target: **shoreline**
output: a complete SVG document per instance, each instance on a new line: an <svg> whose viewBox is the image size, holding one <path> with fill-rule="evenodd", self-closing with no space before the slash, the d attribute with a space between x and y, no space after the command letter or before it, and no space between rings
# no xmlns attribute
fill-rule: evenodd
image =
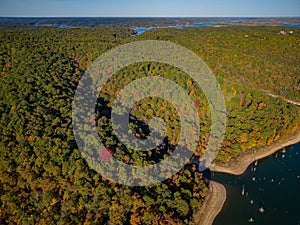
<svg viewBox="0 0 300 225"><path fill-rule="evenodd" d="M215 219L216 217L220 212L221 211L226 199L226 191L225 187L221 184L214 181L210 181L210 183L207 197L204 202L200 210L195 214L194 219L195 224L200 225L211 225Z"/></svg>
<svg viewBox="0 0 300 225"><path fill-rule="evenodd" d="M267 157L271 155L279 150L297 143L300 142L300 129L287 139L285 140L279 141L269 146L259 148L255 150L250 150L246 153L244 155L238 156L235 160L225 164L217 165L211 165L209 168L211 171L221 173L226 173L235 175L239 175L243 174L252 163L256 161Z"/></svg>
<svg viewBox="0 0 300 225"><path fill-rule="evenodd" d="M240 175L244 173L251 164L256 161L267 157L284 148L298 143L300 142L300 128L294 134L287 139L277 142L266 147L262 147L255 150L250 151L247 153L238 157L233 161L225 164L219 165L211 165L209 168L212 172L225 173L236 175ZM210 185L209 190L207 197L204 202L199 211L195 213L194 220L196 225L212 225L216 217L222 209L226 199L226 191L225 187L221 184L214 181L210 181Z"/></svg>

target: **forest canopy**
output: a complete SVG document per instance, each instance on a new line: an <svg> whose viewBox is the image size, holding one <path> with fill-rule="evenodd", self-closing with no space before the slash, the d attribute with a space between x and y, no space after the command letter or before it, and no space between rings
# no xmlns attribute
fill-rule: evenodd
<svg viewBox="0 0 300 225"><path fill-rule="evenodd" d="M283 35L279 33L282 29L289 33L291 28L275 27L251 27L229 26L228 27L210 28L165 29L150 31L138 36L133 36L130 29L102 27L94 28L60 29L44 27L33 27L1 28L0 37L0 133L1 137L0 146L0 223L23 224L193 224L193 213L201 206L209 183L204 174L197 170L197 164L193 161L175 175L158 184L144 187L132 187L116 184L104 178L89 167L79 151L74 137L72 123L72 102L77 85L87 68L95 59L108 50L125 43L140 40L166 40L179 44L193 51L207 63L215 74L221 86L225 99L227 110L227 122L226 135L215 163L228 162L244 152L286 139L299 129L300 121L300 110L299 106L288 103L283 98L300 102L299 58L300 54L299 29L293 28L293 33ZM185 89L195 104L200 120L200 133L194 158L198 159L205 152L211 123L209 105L202 90L187 74L175 67L160 63L145 62L133 64L116 72L99 94L95 114L95 122L100 137L111 154L118 160L128 164L141 165L155 163L172 154L180 129L180 119L173 106L163 99L150 97L138 102L131 112L130 125L132 132L139 138L146 138L149 133L149 126L144 122L156 115L167 122L167 135L164 144L149 152L141 152L127 148L119 142L112 131L110 118L111 104L122 87L136 79L149 76L162 76L175 82ZM273 98L266 91L276 94L282 98Z"/></svg>

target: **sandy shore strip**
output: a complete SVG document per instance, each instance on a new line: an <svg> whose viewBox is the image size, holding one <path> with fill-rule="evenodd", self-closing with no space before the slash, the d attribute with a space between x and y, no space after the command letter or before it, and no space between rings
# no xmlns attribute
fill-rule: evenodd
<svg viewBox="0 0 300 225"><path fill-rule="evenodd" d="M293 135L287 139L273 144L267 147L263 147L254 151L250 151L246 154L239 157L233 162L223 165L214 165L210 167L210 170L216 172L227 173L235 175L240 175L244 173L248 166L257 160L264 158L276 152L283 148L300 142L300 129ZM212 225L215 218L222 209L226 198L226 190L224 186L214 181L210 181L210 186L205 200L199 211L195 213L194 219L195 225Z"/></svg>
<svg viewBox="0 0 300 225"><path fill-rule="evenodd" d="M194 223L197 225L212 225L215 218L219 213L221 210L226 199L226 190L224 186L214 181L210 181L210 185L208 193L203 205L202 205L200 210L196 213L194 219Z"/></svg>
<svg viewBox="0 0 300 225"><path fill-rule="evenodd" d="M296 133L287 139L282 141L280 141L269 146L260 148L256 150L250 151L247 153L243 155L238 157L235 161L227 163L228 164L218 165L213 165L209 167L211 171L223 173L227 173L235 175L240 175L244 173L250 164L251 164L257 160L264 158L270 155L283 148L300 142L300 131L299 129Z"/></svg>

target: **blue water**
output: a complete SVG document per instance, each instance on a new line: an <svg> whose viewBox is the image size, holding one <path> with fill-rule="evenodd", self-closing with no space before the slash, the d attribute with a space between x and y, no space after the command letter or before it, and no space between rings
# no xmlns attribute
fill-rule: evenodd
<svg viewBox="0 0 300 225"><path fill-rule="evenodd" d="M147 31L149 29L145 28L136 28L135 30L138 35L139 35Z"/></svg>
<svg viewBox="0 0 300 225"><path fill-rule="evenodd" d="M244 20L236 20L232 21L232 23L244 23L246 21Z"/></svg>
<svg viewBox="0 0 300 225"><path fill-rule="evenodd" d="M293 27L300 28L300 24L288 24L284 23L283 26L289 27Z"/></svg>
<svg viewBox="0 0 300 225"><path fill-rule="evenodd" d="M187 28L192 26L195 27L208 27L213 25L209 23L204 23L206 24L192 24L191 26L187 25L170 26L168 26L168 28L172 28L181 29ZM136 33L139 35L147 31L152 30L159 29L158 27L154 27L144 28L138 27L140 28L135 28ZM160 27L163 28L167 28L165 27Z"/></svg>
<svg viewBox="0 0 300 225"><path fill-rule="evenodd" d="M180 25L176 26L169 26L169 28L173 28L182 29L189 27L187 26L183 25Z"/></svg>
<svg viewBox="0 0 300 225"><path fill-rule="evenodd" d="M168 27L168 28L172 28L183 29L189 27L209 27L214 25L216 23L195 23L197 24L187 25L169 26ZM136 28L135 30L137 33L139 35L145 32L150 30L159 29L158 27L150 27L148 28ZM295 27L300 28L300 24L291 24L283 23L283 26L290 27ZM242 23L246 21L244 20L233 20L235 21L231 21L231 23ZM218 22L218 24L230 24L227 22ZM163 27L161 28L166 28L164 27ZM66 28L65 26L64 28Z"/></svg>
<svg viewBox="0 0 300 225"><path fill-rule="evenodd" d="M300 225L300 143L286 149L285 154L282 150L264 159L258 161L257 165L252 164L243 175L239 176L217 173L212 175L212 179L221 183L226 187L227 193L227 198L224 206L221 212L216 218L213 225L247 225L251 224L262 225ZM251 217L255 221L251 223L248 221ZM264 210L263 214L259 210L262 206ZM245 190L243 196L242 193L243 186Z"/></svg>
<svg viewBox="0 0 300 225"><path fill-rule="evenodd" d="M212 24L208 23L204 24L193 24L194 27L207 27L214 26Z"/></svg>
<svg viewBox="0 0 300 225"><path fill-rule="evenodd" d="M135 30L138 35L139 35L147 31L158 29L159 28L154 27L150 27L148 28L136 28Z"/></svg>
<svg viewBox="0 0 300 225"><path fill-rule="evenodd" d="M56 26L59 28L67 29L68 28L72 28L72 26L62 25Z"/></svg>

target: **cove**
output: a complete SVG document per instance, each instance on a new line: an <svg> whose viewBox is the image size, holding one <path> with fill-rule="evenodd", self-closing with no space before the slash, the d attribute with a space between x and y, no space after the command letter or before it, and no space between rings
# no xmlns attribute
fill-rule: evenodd
<svg viewBox="0 0 300 225"><path fill-rule="evenodd" d="M227 191L227 198L222 210L214 221L213 225L230 225L265 224L280 225L285 224L296 225L300 224L300 217L299 210L300 196L299 192L300 188L300 143L298 143L275 153L250 165L243 175L238 176L220 173L211 173L212 179L224 185Z"/></svg>

